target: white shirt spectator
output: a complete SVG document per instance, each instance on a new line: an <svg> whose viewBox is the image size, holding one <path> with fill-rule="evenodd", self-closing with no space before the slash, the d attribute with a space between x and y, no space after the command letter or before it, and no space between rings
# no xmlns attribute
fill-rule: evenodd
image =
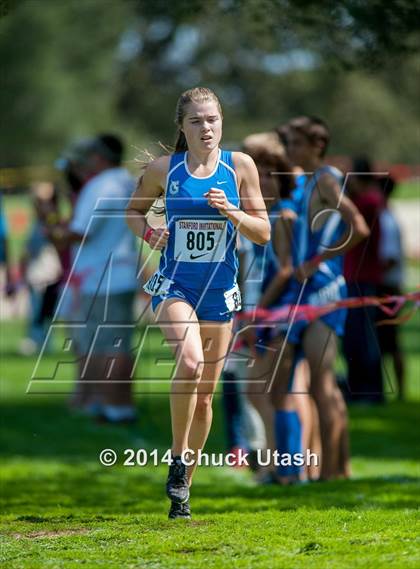
<svg viewBox="0 0 420 569"><path fill-rule="evenodd" d="M105 170L90 180L83 188L78 198L70 226L71 231L85 235L85 241L72 247L73 279L81 292L87 294L103 294L107 292L113 294L137 289L138 285L136 277L138 257L135 237L128 227L125 220L125 209L134 190L135 182L126 169L119 167Z"/></svg>

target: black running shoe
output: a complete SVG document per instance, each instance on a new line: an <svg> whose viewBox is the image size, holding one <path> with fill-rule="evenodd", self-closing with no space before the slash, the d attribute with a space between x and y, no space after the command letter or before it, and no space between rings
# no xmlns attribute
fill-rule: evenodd
<svg viewBox="0 0 420 569"><path fill-rule="evenodd" d="M169 471L166 486L166 492L168 497L171 501L179 504L183 504L189 500L189 487L187 477L187 472L186 465L182 461L180 456L178 456L173 458L173 462L169 467Z"/></svg>
<svg viewBox="0 0 420 569"><path fill-rule="evenodd" d="M172 501L168 516L169 519L176 519L180 518L187 519L191 519L191 515L190 506L188 501L182 504Z"/></svg>

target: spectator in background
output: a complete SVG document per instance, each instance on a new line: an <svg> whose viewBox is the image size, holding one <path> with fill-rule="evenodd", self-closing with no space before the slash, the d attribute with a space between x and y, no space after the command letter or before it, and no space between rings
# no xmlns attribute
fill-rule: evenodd
<svg viewBox="0 0 420 569"><path fill-rule="evenodd" d="M57 245L63 267L63 274L61 283L64 287L69 279L71 271L72 261L72 245L68 235L68 229L70 221L73 215L77 200L83 187L91 178L90 157L93 142L92 139L84 139L73 142L63 153L63 156L58 159L55 163L55 167L63 173L65 184L65 189L71 208L71 213L69 218L65 220L54 220L44 211L44 215L47 225L50 231L50 236ZM71 285L64 298L61 298L60 305L60 315L65 319L71 317L72 311L75 301L72 297L73 287ZM77 344L77 335L73 339ZM73 285L73 281L69 284Z"/></svg>
<svg viewBox="0 0 420 569"><path fill-rule="evenodd" d="M135 411L131 386L131 375L134 362L130 352L133 318L133 305L137 284L136 273L138 256L135 239L125 222L124 212L136 184L126 169L122 168L123 145L118 137L106 134L86 142L85 149L86 158L80 166L79 171L80 178L84 183L77 198L72 219L67 230L52 231L51 236L59 247L67 243L72 243L72 268L70 283L78 310L78 317L85 325L78 338L79 350L83 357L81 361L82 380L87 381L94 387L95 392L82 402L83 408L108 422L123 423L135 420Z"/></svg>
<svg viewBox="0 0 420 569"><path fill-rule="evenodd" d="M24 251L21 260L21 272L29 290L30 305L29 324L27 336L20 341L19 350L21 354L29 356L35 354L43 344L48 330L47 326L53 316L57 300L60 280L63 272L60 258L55 248L48 239L46 222L48 218L56 224L59 218L57 189L52 183L42 182L33 185L31 189L35 216L29 235L24 247Z"/></svg>
<svg viewBox="0 0 420 569"><path fill-rule="evenodd" d="M5 291L8 297L14 293L15 289L12 277L10 262L9 258L8 243L8 227L6 218L3 207L3 196L0 192L0 267L4 267L5 271Z"/></svg>
<svg viewBox="0 0 420 569"><path fill-rule="evenodd" d="M349 178L347 194L361 213L370 229L370 236L368 240L357 245L345 255L344 271L349 297L377 296L383 277L383 268L380 256L380 217L384 208L384 198L377 179L372 172L372 167L368 158L358 158L353 161L352 174ZM348 310L343 345L347 365L348 381L352 400L370 403L380 403L384 401L381 352L380 352L376 325L377 311L375 307L364 307Z"/></svg>
<svg viewBox="0 0 420 569"><path fill-rule="evenodd" d="M404 275L404 253L401 232L397 219L389 206L389 199L395 187L395 182L390 176L378 179L385 199L385 206L380 215L380 235L379 254L382 265L382 280L378 288L379 295L398 295L402 294ZM404 376L405 366L399 340L399 325L386 323L385 315L381 313L378 317L385 322L377 328L379 343L382 355L389 354L392 359L394 371L397 383L399 401L404 399Z"/></svg>
<svg viewBox="0 0 420 569"><path fill-rule="evenodd" d="M58 305L54 315L54 320L58 318L68 324L78 321L78 313L76 300L73 293L75 288L73 281L67 286L71 272L71 240L67 238L69 218L62 218L57 211L52 211L48 203L41 199L38 203L38 209L44 223L49 238L56 246L62 268L62 273L58 288ZM63 193L69 200L71 209L70 214L71 218L79 194L83 186L90 178L89 160L92 144L92 139L75 141L64 151L63 156L55 162L55 167L63 172L65 187ZM83 372L85 363L82 352L77 328L69 326L67 333L72 341L72 349L78 356L78 368L74 391L69 405L75 409L84 409L85 404L88 405L93 389L92 384L86 381L82 382Z"/></svg>

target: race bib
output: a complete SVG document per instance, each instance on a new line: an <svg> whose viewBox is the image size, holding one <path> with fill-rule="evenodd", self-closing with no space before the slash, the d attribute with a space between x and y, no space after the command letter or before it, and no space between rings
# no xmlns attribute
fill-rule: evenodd
<svg viewBox="0 0 420 569"><path fill-rule="evenodd" d="M171 285L174 281L167 278L161 273L157 270L148 280L143 286L143 290L150 295L155 296L165 295L168 291Z"/></svg>
<svg viewBox="0 0 420 569"><path fill-rule="evenodd" d="M229 290L224 293L225 301L228 311L232 312L241 310L242 306L241 301L241 295L239 287L236 283L233 288Z"/></svg>
<svg viewBox="0 0 420 569"><path fill-rule="evenodd" d="M176 261L187 262L206 262L210 263L221 262L225 260L227 236L227 222L222 220L221 221L203 220L179 220L175 222L175 234L174 257Z"/></svg>

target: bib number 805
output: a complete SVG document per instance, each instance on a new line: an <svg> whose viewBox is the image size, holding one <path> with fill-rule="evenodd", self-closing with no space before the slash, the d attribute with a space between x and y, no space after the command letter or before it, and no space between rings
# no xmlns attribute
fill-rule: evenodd
<svg viewBox="0 0 420 569"><path fill-rule="evenodd" d="M199 232L188 231L187 236L186 246L189 251L197 250L200 251L206 250L209 251L213 249L215 244L214 231L206 231L208 232L198 231Z"/></svg>

